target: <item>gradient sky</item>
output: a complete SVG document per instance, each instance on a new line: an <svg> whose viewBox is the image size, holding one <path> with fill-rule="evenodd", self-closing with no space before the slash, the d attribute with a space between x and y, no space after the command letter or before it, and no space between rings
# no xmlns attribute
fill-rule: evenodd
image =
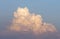
<svg viewBox="0 0 60 39"><path fill-rule="evenodd" d="M31 11L29 12L33 12L37 14L41 14L43 18L44 21L50 23L54 24L59 30L60 26L60 0L0 0L0 30L1 30L5 29L6 25L7 27L11 21L11 20L13 16L13 12L16 11L17 8L20 7L26 7L24 6L29 7L27 8Z"/></svg>

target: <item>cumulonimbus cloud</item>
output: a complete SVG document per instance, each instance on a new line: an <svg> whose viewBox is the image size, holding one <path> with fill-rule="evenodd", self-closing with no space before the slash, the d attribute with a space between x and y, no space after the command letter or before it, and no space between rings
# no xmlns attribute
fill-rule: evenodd
<svg viewBox="0 0 60 39"><path fill-rule="evenodd" d="M13 17L14 15L11 26L8 27L8 30L12 31L21 32L33 32L35 34L41 34L47 32L56 32L57 31L54 25L47 23L43 22L43 20L41 16L41 15L36 14L34 13L30 13L27 7L22 8L20 7L14 12Z"/></svg>

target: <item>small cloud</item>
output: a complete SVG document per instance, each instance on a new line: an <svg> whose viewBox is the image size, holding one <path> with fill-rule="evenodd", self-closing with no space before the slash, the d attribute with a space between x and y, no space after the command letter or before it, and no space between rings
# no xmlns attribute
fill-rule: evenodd
<svg viewBox="0 0 60 39"><path fill-rule="evenodd" d="M13 17L14 15L12 22L12 23L10 27L8 27L8 30L12 31L21 32L33 32L35 34L42 34L46 32L56 32L57 31L54 25L47 23L43 22L43 20L41 16L42 15L38 15L34 13L31 14L28 9L27 7L22 8L20 7L14 12Z"/></svg>
<svg viewBox="0 0 60 39"><path fill-rule="evenodd" d="M6 28L8 29L1 32L0 33L0 39L60 39L60 33L57 32L57 30L54 25L44 22L43 21L42 16L34 13L31 14L28 9L27 7L22 8L20 7L14 12L13 16L14 16L12 20L11 25Z"/></svg>

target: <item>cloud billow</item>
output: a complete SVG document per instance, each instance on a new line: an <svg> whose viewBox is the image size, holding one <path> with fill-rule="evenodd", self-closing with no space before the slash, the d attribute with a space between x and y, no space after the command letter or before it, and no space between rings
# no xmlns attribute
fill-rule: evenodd
<svg viewBox="0 0 60 39"><path fill-rule="evenodd" d="M42 34L48 32L56 32L57 31L54 25L44 22L43 21L42 17L40 16L42 15L38 15L34 13L31 14L28 9L27 7L22 8L20 7L14 12L13 17L14 15L11 26L9 27L8 28L9 31L12 31L25 33L30 33L31 32L38 35L38 34Z"/></svg>
<svg viewBox="0 0 60 39"><path fill-rule="evenodd" d="M12 24L8 26L7 29L7 30L0 32L0 39L60 39L60 34L57 30L54 25L44 22L43 21L42 16L34 13L30 13L27 7L21 8L20 6L13 14L13 18L11 23Z"/></svg>

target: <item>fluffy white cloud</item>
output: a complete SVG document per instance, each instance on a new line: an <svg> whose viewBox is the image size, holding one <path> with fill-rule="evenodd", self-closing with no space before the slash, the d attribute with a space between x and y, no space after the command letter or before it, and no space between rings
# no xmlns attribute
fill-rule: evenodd
<svg viewBox="0 0 60 39"><path fill-rule="evenodd" d="M12 31L21 32L33 32L35 34L41 34L47 32L56 32L56 30L55 26L54 26L51 24L50 24L43 22L43 20L41 16L42 15L38 15L33 13L31 14L28 9L27 7L21 8L20 6L17 10L16 12L15 10L13 17L14 15L11 26L7 28L9 29L8 30Z"/></svg>

